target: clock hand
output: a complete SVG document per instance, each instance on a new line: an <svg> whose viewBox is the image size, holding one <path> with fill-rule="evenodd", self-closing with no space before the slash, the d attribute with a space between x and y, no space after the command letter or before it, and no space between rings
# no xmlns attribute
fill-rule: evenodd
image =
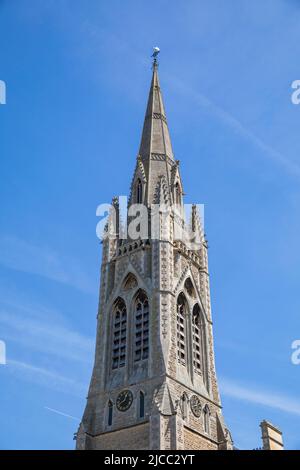
<svg viewBox="0 0 300 470"><path fill-rule="evenodd" d="M126 398L122 398L124 399L119 402L120 405L124 403L125 400L126 402L127 396L124 397Z"/></svg>

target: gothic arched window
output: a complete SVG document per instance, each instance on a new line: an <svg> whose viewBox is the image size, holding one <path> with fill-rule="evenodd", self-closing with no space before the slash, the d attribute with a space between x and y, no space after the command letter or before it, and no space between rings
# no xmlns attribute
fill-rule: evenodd
<svg viewBox="0 0 300 470"><path fill-rule="evenodd" d="M188 399L186 394L184 392L181 398L181 404L182 416L184 420L187 418L188 403Z"/></svg>
<svg viewBox="0 0 300 470"><path fill-rule="evenodd" d="M113 404L111 400L108 403L108 413L107 422L108 426L111 426L112 425L113 415Z"/></svg>
<svg viewBox="0 0 300 470"><path fill-rule="evenodd" d="M205 405L204 409L203 410L203 423L204 431L205 433L209 434L210 430L210 411L208 405Z"/></svg>
<svg viewBox="0 0 300 470"><path fill-rule="evenodd" d="M127 314L125 302L120 298L118 298L114 305L113 317L113 321L112 356L112 369L117 369L125 366L126 359L127 333Z"/></svg>
<svg viewBox="0 0 300 470"><path fill-rule="evenodd" d="M138 204L141 204L142 202L143 193L142 195L143 190L142 183L140 179L137 180L136 189L136 200Z"/></svg>
<svg viewBox="0 0 300 470"><path fill-rule="evenodd" d="M205 326L203 317L202 313L198 304L196 304L193 309L192 322L192 335L193 357L193 363L194 371L199 374L203 374L204 382L206 379L206 341Z"/></svg>
<svg viewBox="0 0 300 470"><path fill-rule="evenodd" d="M175 200L177 205L180 205L181 203L181 191L179 183L177 182L175 185Z"/></svg>
<svg viewBox="0 0 300 470"><path fill-rule="evenodd" d="M143 392L141 391L140 390L139 397L139 417L142 418L145 416L145 396Z"/></svg>
<svg viewBox="0 0 300 470"><path fill-rule="evenodd" d="M139 291L134 304L135 331L134 361L137 362L141 360L147 359L149 354L149 304L148 299L146 295L143 291Z"/></svg>
<svg viewBox="0 0 300 470"><path fill-rule="evenodd" d="M178 295L177 304L177 358L179 363L186 365L186 315L187 311L186 306L186 299L183 293Z"/></svg>

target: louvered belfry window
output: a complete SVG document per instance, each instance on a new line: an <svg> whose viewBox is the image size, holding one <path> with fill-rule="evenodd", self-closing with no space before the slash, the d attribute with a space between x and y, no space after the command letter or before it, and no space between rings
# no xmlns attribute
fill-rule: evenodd
<svg viewBox="0 0 300 470"><path fill-rule="evenodd" d="M137 362L141 360L147 359L149 354L149 304L148 299L146 295L143 291L140 291L137 296L135 302L135 338L134 357L134 361Z"/></svg>
<svg viewBox="0 0 300 470"><path fill-rule="evenodd" d="M186 365L186 308L186 302L184 294L179 294L177 302L177 356L178 362L182 364L182 365Z"/></svg>
<svg viewBox="0 0 300 470"><path fill-rule="evenodd" d="M206 334L204 318L199 306L199 304L196 304L193 309L192 316L192 337L193 359L193 363L194 371L200 375L202 374L204 382L206 383L207 377L206 378L207 365L206 342Z"/></svg>
<svg viewBox="0 0 300 470"><path fill-rule="evenodd" d="M112 356L112 369L120 368L125 366L126 360L127 338L127 315L126 306L123 300L120 297L115 303L113 321L113 333Z"/></svg>

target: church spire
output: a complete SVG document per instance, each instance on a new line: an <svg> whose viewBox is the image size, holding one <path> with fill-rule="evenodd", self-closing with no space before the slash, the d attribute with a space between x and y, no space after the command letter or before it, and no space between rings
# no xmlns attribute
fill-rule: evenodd
<svg viewBox="0 0 300 470"><path fill-rule="evenodd" d="M207 248L197 212L193 207L192 225L202 244L198 250L189 249L184 238L187 225L184 220L182 185L177 161L174 160L159 83L156 48L154 57L153 72L140 150L133 178L127 214L128 239L109 236L119 231L117 225L112 223L123 211L117 200L113 200L114 208L107 229L108 236L103 245L95 359L86 408L77 436L77 449L164 450L223 450L232 448L232 442L223 420L214 360ZM133 207L141 203L144 207Z"/></svg>
<svg viewBox="0 0 300 470"><path fill-rule="evenodd" d="M159 49L155 48L154 50L153 71L151 84L142 134L140 146L139 154L143 161L151 159L151 155L157 155L166 156L174 160L174 158L167 122L163 101L162 95L159 82L157 56Z"/></svg>

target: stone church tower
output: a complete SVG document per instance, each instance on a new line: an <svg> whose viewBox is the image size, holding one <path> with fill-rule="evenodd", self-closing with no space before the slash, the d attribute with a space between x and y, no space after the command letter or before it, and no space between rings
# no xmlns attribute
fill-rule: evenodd
<svg viewBox="0 0 300 470"><path fill-rule="evenodd" d="M134 450L145 449L180 450L187 449L194 450L201 449L220 450L233 448L230 433L224 425L215 368L209 282L207 246L198 212L194 205L189 223L185 222L183 214L183 187L179 169L179 162L174 158L158 75L158 64L154 58L153 73L139 151L131 187L128 210L136 203L146 205L148 235L141 234L138 239L124 238L121 233L121 223L113 224L113 217L109 220L103 245L100 292L95 360L85 411L76 438L76 449ZM197 248L191 249L184 240L176 238L177 229L188 225L192 228L199 241ZM155 224L151 216L154 211L152 204L161 204L170 209L169 215L166 220L158 210ZM113 206L117 213L119 209L118 198L113 198Z"/></svg>

